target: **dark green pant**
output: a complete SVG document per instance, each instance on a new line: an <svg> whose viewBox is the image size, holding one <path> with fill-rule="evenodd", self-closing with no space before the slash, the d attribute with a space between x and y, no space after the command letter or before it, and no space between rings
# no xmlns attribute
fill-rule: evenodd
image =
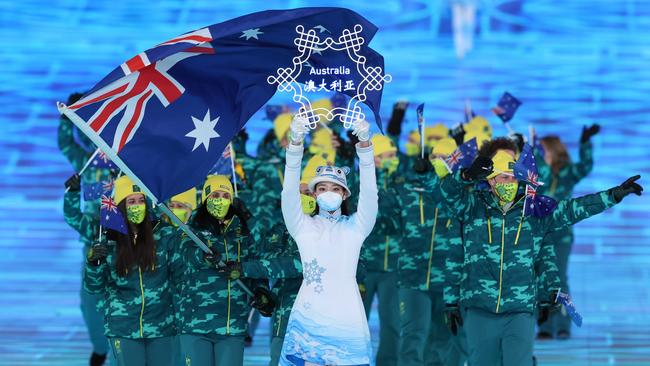
<svg viewBox="0 0 650 366"><path fill-rule="evenodd" d="M461 365L466 360L466 353L452 339L452 335L445 324L444 315L444 304L442 293L432 292L428 293L421 291L409 289L399 289L400 315L401 323L399 361L399 366L424 365L430 366L445 365Z"/></svg>
<svg viewBox="0 0 650 366"><path fill-rule="evenodd" d="M556 254L556 264L558 268L560 280L560 285L562 292L570 294L568 280L568 269L569 259L573 243L573 233L572 228L568 228L550 233L544 240L545 244L550 241L553 243ZM539 331L546 332L554 336L559 332L566 332L570 333L572 324L571 319L562 307L562 311L556 311L551 313L548 320L539 327Z"/></svg>
<svg viewBox="0 0 650 366"><path fill-rule="evenodd" d="M273 336L271 340L270 351L270 359L269 366L278 366L282 348L284 340L284 337L281 337Z"/></svg>
<svg viewBox="0 0 650 366"><path fill-rule="evenodd" d="M535 320L533 314L527 313L511 313L497 314L483 310L470 308L464 312L464 326L466 333L469 352L469 365L488 365L517 366L532 365L534 330Z"/></svg>
<svg viewBox="0 0 650 366"><path fill-rule="evenodd" d="M378 312L380 324L379 343L376 359L376 366L393 366L397 365L397 361L399 344L399 329L400 323L399 306L397 286L397 275L392 272L367 272L364 282L366 289L366 293L363 300L367 317L369 318L373 299L376 293L378 300Z"/></svg>
<svg viewBox="0 0 650 366"><path fill-rule="evenodd" d="M158 338L139 339L117 338L111 338L110 340L114 356L118 366L171 366L173 355L173 337L162 337Z"/></svg>
<svg viewBox="0 0 650 366"><path fill-rule="evenodd" d="M243 366L244 341L244 336L233 336L182 334L180 336L181 350L186 366Z"/></svg>

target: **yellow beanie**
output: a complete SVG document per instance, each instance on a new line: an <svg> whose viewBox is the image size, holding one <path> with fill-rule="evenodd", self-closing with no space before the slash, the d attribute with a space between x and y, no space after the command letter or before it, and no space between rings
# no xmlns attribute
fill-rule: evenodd
<svg viewBox="0 0 650 366"><path fill-rule="evenodd" d="M465 131L468 132L472 131L481 132L491 138L493 134L492 127L488 121L484 117L480 116L476 116L469 121L465 126Z"/></svg>
<svg viewBox="0 0 650 366"><path fill-rule="evenodd" d="M291 113L281 113L275 118L274 123L274 132L278 141L282 140L284 138L290 127L293 117Z"/></svg>
<svg viewBox="0 0 650 366"><path fill-rule="evenodd" d="M449 136L449 129L444 125L440 123L434 125L429 127L425 127L425 137L427 140L434 139L439 139L444 138ZM418 138L419 140L419 135Z"/></svg>
<svg viewBox="0 0 650 366"><path fill-rule="evenodd" d="M486 134L480 131L476 130L471 130L467 132L466 132L464 136L464 142L466 142L472 139L472 138L476 138L477 145L479 149L480 149L482 145L486 142L490 140L490 137Z"/></svg>
<svg viewBox="0 0 650 366"><path fill-rule="evenodd" d="M114 199L115 203L119 205L126 197L132 194L139 193L144 194L138 186L126 175L122 175L122 176L116 179L114 183Z"/></svg>
<svg viewBox="0 0 650 366"><path fill-rule="evenodd" d="M192 188L182 193L176 195L171 198L170 201L174 201L182 203L187 205L190 206L191 210L195 210L197 206L197 192L196 188Z"/></svg>
<svg viewBox="0 0 650 366"><path fill-rule="evenodd" d="M333 107L331 100L328 98L324 98L322 99L316 100L313 102L311 102L311 106L315 113L320 114L320 122L325 123L330 123L324 115L327 114L327 111L332 111Z"/></svg>
<svg viewBox="0 0 650 366"><path fill-rule="evenodd" d="M512 156L508 153L502 150L499 150L492 159L494 171L486 178L490 179L493 178L500 174L504 173L508 173L513 174L513 167L515 162Z"/></svg>
<svg viewBox="0 0 650 366"><path fill-rule="evenodd" d="M388 137L384 135L378 134L374 134L371 139L372 144L374 149L374 156L380 155L386 152L396 152L397 149L392 140Z"/></svg>
<svg viewBox="0 0 650 366"><path fill-rule="evenodd" d="M313 155L308 161L306 165L302 171L302 175L300 183L303 184L307 184L315 177L316 173L316 169L321 166L331 165L327 160L320 155Z"/></svg>
<svg viewBox="0 0 650 366"><path fill-rule="evenodd" d="M432 153L434 155L442 155L447 156L451 154L457 147L457 145L454 139L448 137L439 140L434 143Z"/></svg>
<svg viewBox="0 0 650 366"><path fill-rule="evenodd" d="M202 194L202 202L205 202L207 198L212 192L219 191L230 193L232 201L233 191L233 187L229 177L224 175L209 175L206 179L203 187Z"/></svg>

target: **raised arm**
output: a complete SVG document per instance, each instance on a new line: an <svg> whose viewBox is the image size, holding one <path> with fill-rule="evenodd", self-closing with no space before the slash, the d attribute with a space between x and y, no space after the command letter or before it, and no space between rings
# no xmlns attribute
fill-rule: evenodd
<svg viewBox="0 0 650 366"><path fill-rule="evenodd" d="M298 233L307 216L302 212L299 187L300 181L301 164L303 153L303 144L297 145L292 143L288 145L286 153L286 161L283 186L281 197L281 205L284 221L289 232L294 237Z"/></svg>
<svg viewBox="0 0 650 366"><path fill-rule="evenodd" d="M304 149L303 142L305 136L308 132L307 121L304 117L299 116L295 116L292 121L289 133L289 143L286 150L286 157L285 170L282 193L281 194L281 205L283 216L287 229L291 236L295 237L308 217L302 212L299 186L300 186L301 163Z"/></svg>
<svg viewBox="0 0 650 366"><path fill-rule="evenodd" d="M75 141L73 133L73 124L67 117L63 116L60 119L58 130L58 147L66 158L72 165L75 171L79 172L86 162L90 155Z"/></svg>
<svg viewBox="0 0 650 366"><path fill-rule="evenodd" d="M92 215L82 213L80 206L79 176L75 174L75 175L66 181L66 186L71 188L64 195L64 219L66 223L78 232L84 238L91 242L96 234L98 234L99 218L99 212L96 212L97 216L90 216Z"/></svg>
<svg viewBox="0 0 650 366"><path fill-rule="evenodd" d="M357 211L355 215L355 222L360 232L366 237L370 234L375 224L378 210L378 191L376 179L376 171L374 163L373 146L362 147L363 142L357 143L357 154L359 158L360 182L360 191Z"/></svg>

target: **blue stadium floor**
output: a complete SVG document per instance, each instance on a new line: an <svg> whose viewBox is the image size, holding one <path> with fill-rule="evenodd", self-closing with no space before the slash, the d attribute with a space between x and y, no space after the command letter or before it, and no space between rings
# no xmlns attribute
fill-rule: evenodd
<svg viewBox="0 0 650 366"><path fill-rule="evenodd" d="M0 365L84 365L91 350L79 310L81 248L75 233L62 222L63 181L73 172L56 147L57 113L53 102L66 99L70 92L88 89L115 66L142 50L183 32L257 10L253 2L195 5L188 1L164 2L152 9L149 1L86 2L82 1L0 1L0 64L4 65L0 78L0 248ZM577 158L577 142L582 124L601 123L603 132L594 139L596 165L591 175L575 189L577 195L609 188L637 173L642 175L641 182L650 188L650 135L648 97L650 93L650 3L640 0L574 0L560 4L555 0L487 1L478 18L481 31L475 40L475 47L463 61L455 60L445 1L327 2L353 8L381 27L372 45L385 56L387 69L394 81L386 87L382 115L389 116L391 104L399 98L425 103L428 119L451 124L461 120L464 101L469 98L476 112L485 114L505 89L525 101L512 127L525 133L532 122L541 134L558 134L567 142L573 157ZM650 365L650 198L632 197L602 215L577 225L569 276L575 303L584 316L584 328L575 329L572 340L538 342L535 352L541 365ZM246 365L266 365L269 323L261 322L252 348L246 350ZM259 113L249 124L251 151L269 125ZM269 1L264 5L272 9L319 5L317 1ZM415 127L414 111L408 110L406 131ZM376 338L378 323L375 311L369 323ZM497 135L507 132L492 118ZM506 11L501 2L522 5Z"/></svg>

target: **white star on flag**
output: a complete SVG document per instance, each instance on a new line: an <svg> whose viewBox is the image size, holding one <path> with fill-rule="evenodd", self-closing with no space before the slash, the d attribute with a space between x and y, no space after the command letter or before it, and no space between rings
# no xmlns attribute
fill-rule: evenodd
<svg viewBox="0 0 650 366"><path fill-rule="evenodd" d="M254 29L250 29L243 31L241 36L239 38L247 37L246 38L246 40L249 40L251 38L258 39L259 41L258 35L262 34L265 32L261 32L258 27Z"/></svg>
<svg viewBox="0 0 650 366"><path fill-rule="evenodd" d="M206 152L208 151L211 138L221 137L214 129L220 117L218 116L213 121L210 117L210 113L209 108L204 116L203 120L198 119L192 116L192 120L196 128L185 135L187 137L195 138L194 146L192 151L196 150L200 145L204 145Z"/></svg>

